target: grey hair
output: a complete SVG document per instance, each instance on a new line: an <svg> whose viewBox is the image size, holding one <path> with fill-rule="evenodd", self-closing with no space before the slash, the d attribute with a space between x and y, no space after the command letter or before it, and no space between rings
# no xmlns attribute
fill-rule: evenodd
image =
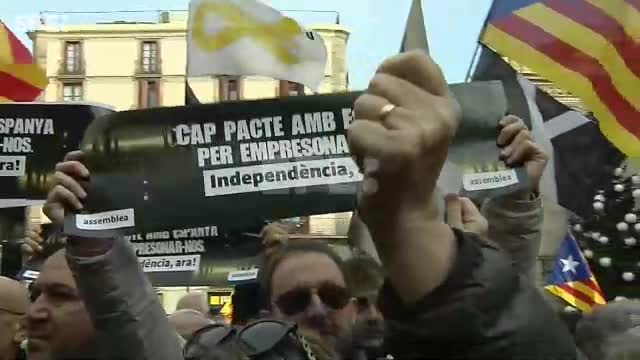
<svg viewBox="0 0 640 360"><path fill-rule="evenodd" d="M576 342L578 346L590 360L596 360L618 359L614 357L606 357L614 352L619 353L628 347L629 348L640 340L638 336L633 334L634 329L640 326L640 301L633 301L625 300L612 303L597 309L591 314L584 316L577 325L576 332Z"/></svg>
<svg viewBox="0 0 640 360"><path fill-rule="evenodd" d="M625 334L615 336L611 338L605 343L603 360L635 360L640 359L640 336L629 333L623 333Z"/></svg>

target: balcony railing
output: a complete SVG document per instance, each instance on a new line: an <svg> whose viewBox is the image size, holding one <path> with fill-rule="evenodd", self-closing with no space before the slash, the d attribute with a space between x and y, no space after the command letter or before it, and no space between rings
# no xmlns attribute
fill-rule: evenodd
<svg viewBox="0 0 640 360"><path fill-rule="evenodd" d="M65 59L58 62L59 68L58 75L62 77L81 77L85 75L85 63L84 59L78 59L76 63L70 64Z"/></svg>
<svg viewBox="0 0 640 360"><path fill-rule="evenodd" d="M136 76L143 77L157 77L162 75L162 63L160 58L156 58L155 64L143 64L142 59L135 60L136 63L135 68L135 72Z"/></svg>

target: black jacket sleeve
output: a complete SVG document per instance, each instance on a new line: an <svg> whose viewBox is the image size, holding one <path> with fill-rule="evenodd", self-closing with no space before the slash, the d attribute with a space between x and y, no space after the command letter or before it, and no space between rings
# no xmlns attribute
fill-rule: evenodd
<svg viewBox="0 0 640 360"><path fill-rule="evenodd" d="M21 269L22 263L21 242L13 240L5 241L4 240L1 244L0 267L0 275L13 279L17 279Z"/></svg>
<svg viewBox="0 0 640 360"><path fill-rule="evenodd" d="M439 287L416 303L406 305L387 281L381 292L380 306L387 325L386 348L396 359L445 359L573 360L577 358L575 344L566 328L544 301L538 291L513 266L508 256L492 245L473 235L455 231L458 242L458 254L455 265L447 280Z"/></svg>

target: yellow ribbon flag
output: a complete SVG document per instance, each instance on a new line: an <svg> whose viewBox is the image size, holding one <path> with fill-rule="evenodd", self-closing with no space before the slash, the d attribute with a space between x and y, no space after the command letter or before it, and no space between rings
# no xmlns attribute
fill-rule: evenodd
<svg viewBox="0 0 640 360"><path fill-rule="evenodd" d="M241 76L254 75L266 76L301 83L316 90L324 76L327 59L327 50L321 37L313 32L306 32L299 24L270 7L254 0L192 0L190 7L190 14L188 40L188 76L235 75Z"/></svg>
<svg viewBox="0 0 640 360"><path fill-rule="evenodd" d="M261 45L281 62L289 65L299 63L299 57L291 51L287 43L303 32L299 25L290 18L284 18L274 24L265 24L236 6L229 4L204 3L196 9L194 16L193 40L203 51L214 52L227 47L245 36L252 39ZM218 15L227 22L234 24L233 28L228 28L214 34L207 34L205 26L205 20L208 14Z"/></svg>

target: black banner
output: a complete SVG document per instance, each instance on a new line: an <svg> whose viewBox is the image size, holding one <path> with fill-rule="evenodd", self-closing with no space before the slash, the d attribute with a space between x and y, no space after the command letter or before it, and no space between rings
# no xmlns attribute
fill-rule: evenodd
<svg viewBox="0 0 640 360"><path fill-rule="evenodd" d="M230 229L261 223L265 220L353 210L356 188L361 177L349 154L345 133L353 119L353 103L360 93L347 93L213 104L184 107L153 109L115 113L96 120L87 130L81 146L87 155L87 164L91 173L87 213L66 218L65 231L76 235L111 236L114 229L126 229L146 232L160 229L204 226L212 223ZM500 82L453 85L451 89L463 109L463 119L448 159L466 169L464 190L475 192L498 191L512 191L522 185L522 174L501 165L496 144L498 122L506 112L506 99Z"/></svg>
<svg viewBox="0 0 640 360"><path fill-rule="evenodd" d="M208 225L192 228L134 234L126 237L131 243L141 266L154 286L227 286L235 281L229 277L234 274L251 273L259 264L259 255L262 249L261 238L236 232L228 233L216 226ZM259 233L259 227L251 230Z"/></svg>
<svg viewBox="0 0 640 360"><path fill-rule="evenodd" d="M204 226L192 228L131 234L125 237L131 244L141 266L155 287L183 286L215 286L224 287L248 281L255 281L256 271L261 261L262 239L258 236L263 224L257 224L242 231L230 232L215 226ZM28 284L38 278L44 258L36 256L24 265L18 275L18 280ZM46 247L67 239L54 231L52 236L46 236Z"/></svg>
<svg viewBox="0 0 640 360"><path fill-rule="evenodd" d="M101 106L85 104L29 103L1 103L0 108L0 207L13 207L29 205L34 200L45 200L56 163L62 160L67 152L77 149L87 127L94 118L114 112L109 109Z"/></svg>

